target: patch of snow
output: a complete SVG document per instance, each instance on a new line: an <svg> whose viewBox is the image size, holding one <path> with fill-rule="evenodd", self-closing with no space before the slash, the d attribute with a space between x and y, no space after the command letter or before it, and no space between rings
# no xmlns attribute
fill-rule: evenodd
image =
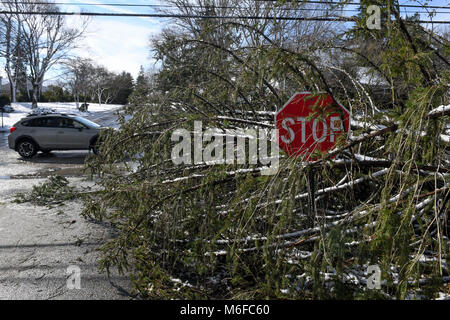
<svg viewBox="0 0 450 320"><path fill-rule="evenodd" d="M360 121L352 119L351 120L351 126L358 128L368 128L371 130L379 131L380 130L387 128L386 126L379 124L372 124L364 121Z"/></svg>
<svg viewBox="0 0 450 320"><path fill-rule="evenodd" d="M450 143L450 135L447 135L441 134L440 137L441 140L446 143Z"/></svg>
<svg viewBox="0 0 450 320"><path fill-rule="evenodd" d="M438 107L429 112L428 116L429 115L430 116L437 113L448 111L450 111L450 105L445 105L447 106L442 105Z"/></svg>
<svg viewBox="0 0 450 320"><path fill-rule="evenodd" d="M376 158L364 155L358 154L354 154L355 158L359 161L388 161L385 159Z"/></svg>
<svg viewBox="0 0 450 320"><path fill-rule="evenodd" d="M439 292L439 297L435 299L438 300L450 300L450 294L441 292Z"/></svg>
<svg viewBox="0 0 450 320"><path fill-rule="evenodd" d="M380 74L372 69L367 67L359 67L357 71L357 76L358 80L361 84L374 85L378 85L387 86L390 84L385 80L384 80Z"/></svg>
<svg viewBox="0 0 450 320"><path fill-rule="evenodd" d="M181 283L183 282L179 279L175 278L171 278L171 281L175 283Z"/></svg>

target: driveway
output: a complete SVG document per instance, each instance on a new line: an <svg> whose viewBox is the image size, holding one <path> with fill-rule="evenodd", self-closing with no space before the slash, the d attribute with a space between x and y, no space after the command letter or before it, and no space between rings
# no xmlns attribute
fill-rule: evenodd
<svg viewBox="0 0 450 320"><path fill-rule="evenodd" d="M79 201L74 201L60 207L50 209L27 204L17 204L13 202L17 192L28 192L36 185L43 183L48 176L57 174L67 177L72 184L79 187L93 185L83 173L84 161L89 152L54 152L49 155L38 154L36 158L26 161L20 158L17 153L7 148L7 134L0 133L0 299L131 299L131 284L128 277L113 272L110 278L98 271L97 264L100 255L97 249L109 239L114 236L112 231L108 226L87 221L79 215L83 204ZM87 117L101 124L111 126L115 125L115 117L111 111Z"/></svg>

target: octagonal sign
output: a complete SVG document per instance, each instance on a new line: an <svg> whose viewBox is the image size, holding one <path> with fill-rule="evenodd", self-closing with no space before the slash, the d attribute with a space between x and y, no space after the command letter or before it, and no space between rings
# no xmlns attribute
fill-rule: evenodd
<svg viewBox="0 0 450 320"><path fill-rule="evenodd" d="M276 127L279 131L279 136L278 141L281 148L291 157L302 157L304 161L312 161L317 158L318 152L323 153L328 152L336 147L338 142L350 129L350 112L339 103L334 101L330 94L296 93L279 111L275 117Z"/></svg>

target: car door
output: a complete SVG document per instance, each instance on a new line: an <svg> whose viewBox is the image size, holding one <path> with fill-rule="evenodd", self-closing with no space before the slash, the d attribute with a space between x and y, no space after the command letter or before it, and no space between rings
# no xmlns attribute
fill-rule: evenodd
<svg viewBox="0 0 450 320"><path fill-rule="evenodd" d="M88 128L79 122L73 119L69 118L62 118L58 118L60 131L58 133L58 140L60 145L65 149L75 149L73 150L82 149L88 149L89 145L89 141L90 137Z"/></svg>
<svg viewBox="0 0 450 320"><path fill-rule="evenodd" d="M92 129L81 123L79 121L73 120L74 127L78 130L77 139L77 146L81 149L89 149L90 145L90 140L91 140L94 133Z"/></svg>
<svg viewBox="0 0 450 320"><path fill-rule="evenodd" d="M29 130L29 134L38 144L42 149L46 149L50 150L59 148L59 144L57 139L58 131L59 131L57 118L53 117L43 117L34 119L28 124Z"/></svg>

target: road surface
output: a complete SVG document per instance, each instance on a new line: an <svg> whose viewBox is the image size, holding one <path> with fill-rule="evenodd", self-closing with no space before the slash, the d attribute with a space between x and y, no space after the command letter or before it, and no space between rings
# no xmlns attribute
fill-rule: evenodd
<svg viewBox="0 0 450 320"><path fill-rule="evenodd" d="M92 184L83 173L83 165L88 152L54 152L49 155L38 154L34 159L26 161L20 158L17 153L7 148L7 133L0 133L0 299L30 299L34 300L51 299L81 299L85 300L100 299L132 299L132 287L128 277L114 274L109 278L98 270L97 266L99 255L98 248L113 236L112 230L105 225L89 222L80 216L82 205L80 201L75 201L60 207L51 209L25 204L12 203L17 192L26 192L31 190L33 186L44 182L48 176L57 174L67 177L72 185L83 186ZM108 126L115 126L115 117L112 112L101 112L87 118Z"/></svg>

